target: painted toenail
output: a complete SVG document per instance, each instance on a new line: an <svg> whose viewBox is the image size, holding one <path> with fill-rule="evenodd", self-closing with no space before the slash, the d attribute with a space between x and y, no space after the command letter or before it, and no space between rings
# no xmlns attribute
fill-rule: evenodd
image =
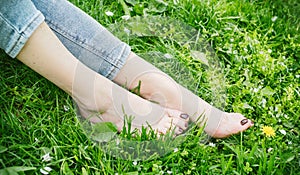
<svg viewBox="0 0 300 175"><path fill-rule="evenodd" d="M186 119L190 116L187 114L182 114L179 116L183 119Z"/></svg>
<svg viewBox="0 0 300 175"><path fill-rule="evenodd" d="M185 127L188 127L188 123L185 123Z"/></svg>
<svg viewBox="0 0 300 175"><path fill-rule="evenodd" d="M240 124L241 122L241 125L246 125L244 124L248 123L248 119L245 119L241 120Z"/></svg>
<svg viewBox="0 0 300 175"><path fill-rule="evenodd" d="M182 133L183 131L184 130L180 128L179 131L179 133Z"/></svg>

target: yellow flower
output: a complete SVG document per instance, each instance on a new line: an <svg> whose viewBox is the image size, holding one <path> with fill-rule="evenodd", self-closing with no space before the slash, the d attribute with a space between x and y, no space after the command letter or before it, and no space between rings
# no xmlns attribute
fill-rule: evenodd
<svg viewBox="0 0 300 175"><path fill-rule="evenodd" d="M275 132L273 128L269 126L264 126L262 127L262 131L267 137L271 137L270 136L272 137L275 136Z"/></svg>

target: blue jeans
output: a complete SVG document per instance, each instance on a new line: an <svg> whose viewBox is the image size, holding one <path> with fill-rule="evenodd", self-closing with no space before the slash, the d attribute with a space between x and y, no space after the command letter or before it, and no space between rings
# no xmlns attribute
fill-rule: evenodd
<svg viewBox="0 0 300 175"><path fill-rule="evenodd" d="M0 48L4 50L10 57L15 58L21 50L31 35L44 20L68 50L79 60L93 70L110 79L114 78L125 63L126 59L130 53L130 47L115 37L95 20L76 7L66 0L6 0L0 2Z"/></svg>

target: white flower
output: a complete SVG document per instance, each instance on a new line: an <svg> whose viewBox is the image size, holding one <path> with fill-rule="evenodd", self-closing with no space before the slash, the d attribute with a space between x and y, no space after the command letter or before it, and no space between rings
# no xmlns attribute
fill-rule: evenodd
<svg viewBox="0 0 300 175"><path fill-rule="evenodd" d="M174 5L177 5L178 4L178 0L173 0Z"/></svg>
<svg viewBox="0 0 300 175"><path fill-rule="evenodd" d="M41 173L46 175L50 173L49 172L53 169L49 167L45 167L41 169L40 170Z"/></svg>
<svg viewBox="0 0 300 175"><path fill-rule="evenodd" d="M167 173L169 174L173 174L171 173L173 172L168 170Z"/></svg>
<svg viewBox="0 0 300 175"><path fill-rule="evenodd" d="M117 138L116 141L116 145L119 145L120 143L120 139Z"/></svg>
<svg viewBox="0 0 300 175"><path fill-rule="evenodd" d="M69 111L70 109L70 107L66 105L63 106L63 107L65 111Z"/></svg>
<svg viewBox="0 0 300 175"><path fill-rule="evenodd" d="M275 16L271 18L272 22L275 22L276 21L278 17L276 16Z"/></svg>
<svg viewBox="0 0 300 175"><path fill-rule="evenodd" d="M174 151L175 153L178 152L178 148L174 148Z"/></svg>
<svg viewBox="0 0 300 175"><path fill-rule="evenodd" d="M269 48L267 52L269 53L272 53L272 50L270 49Z"/></svg>
<svg viewBox="0 0 300 175"><path fill-rule="evenodd" d="M129 20L130 19L130 15L125 15L121 17L123 20Z"/></svg>
<svg viewBox="0 0 300 175"><path fill-rule="evenodd" d="M263 98L261 102L262 106L265 107L267 102L265 98Z"/></svg>
<svg viewBox="0 0 300 175"><path fill-rule="evenodd" d="M125 28L124 27L124 32L129 35L131 31L129 29Z"/></svg>
<svg viewBox="0 0 300 175"><path fill-rule="evenodd" d="M35 142L39 142L38 138L34 138Z"/></svg>
<svg viewBox="0 0 300 175"><path fill-rule="evenodd" d="M280 133L284 135L286 135L286 131L282 129L278 131L280 132Z"/></svg>
<svg viewBox="0 0 300 175"><path fill-rule="evenodd" d="M167 53L165 55L164 53L164 57L168 59L171 59L173 56L171 54Z"/></svg>
<svg viewBox="0 0 300 175"><path fill-rule="evenodd" d="M270 152L274 149L272 148L268 148L267 152L269 153Z"/></svg>
<svg viewBox="0 0 300 175"><path fill-rule="evenodd" d="M42 162L47 162L51 161L52 157L51 158L50 153L48 153L42 156Z"/></svg>
<svg viewBox="0 0 300 175"><path fill-rule="evenodd" d="M212 142L211 141L208 145L208 146L215 147L216 145Z"/></svg>
<svg viewBox="0 0 300 175"><path fill-rule="evenodd" d="M133 164L135 167L137 165L137 161L134 161Z"/></svg>
<svg viewBox="0 0 300 175"><path fill-rule="evenodd" d="M110 11L107 11L104 13L108 16L113 16L114 14L114 13Z"/></svg>
<svg viewBox="0 0 300 175"><path fill-rule="evenodd" d="M252 89L254 93L257 93L259 90L259 88L254 88Z"/></svg>
<svg viewBox="0 0 300 175"><path fill-rule="evenodd" d="M291 145L293 143L290 141L288 141L288 144Z"/></svg>

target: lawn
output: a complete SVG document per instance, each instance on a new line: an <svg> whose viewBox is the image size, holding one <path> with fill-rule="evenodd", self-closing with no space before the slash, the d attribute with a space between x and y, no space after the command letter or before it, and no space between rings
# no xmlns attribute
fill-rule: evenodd
<svg viewBox="0 0 300 175"><path fill-rule="evenodd" d="M137 159L126 159L108 153L107 146L93 141L86 134L76 115L72 99L60 89L15 59L10 58L1 51L0 68L0 174L39 174L48 169L50 174L198 174L300 174L300 85L300 3L296 0L273 0L257 1L235 0L174 0L170 1L156 0L124 0L115 1L93 0L70 0L76 5L132 46L132 50L148 58L151 62L167 72L177 80L204 99L229 112L239 112L256 122L254 127L244 132L225 139L208 138L201 132L201 128L192 128L182 140L163 155L141 160ZM189 55L191 48L181 43L185 38L179 38L173 35L178 29L180 34L196 34L210 47L216 68L205 65L206 59L197 59ZM147 16L148 22L158 26L167 21L169 25L176 29L169 35L163 35L171 31L172 27L153 31L149 36L145 27L138 28L143 23L136 23L136 37L126 37L126 30L118 31L119 26L127 23L125 14L131 16L130 20ZM151 138L151 134L133 138L127 133L123 133L124 137L138 141ZM263 127L274 130L274 134L262 131ZM218 77L214 76L215 71Z"/></svg>

